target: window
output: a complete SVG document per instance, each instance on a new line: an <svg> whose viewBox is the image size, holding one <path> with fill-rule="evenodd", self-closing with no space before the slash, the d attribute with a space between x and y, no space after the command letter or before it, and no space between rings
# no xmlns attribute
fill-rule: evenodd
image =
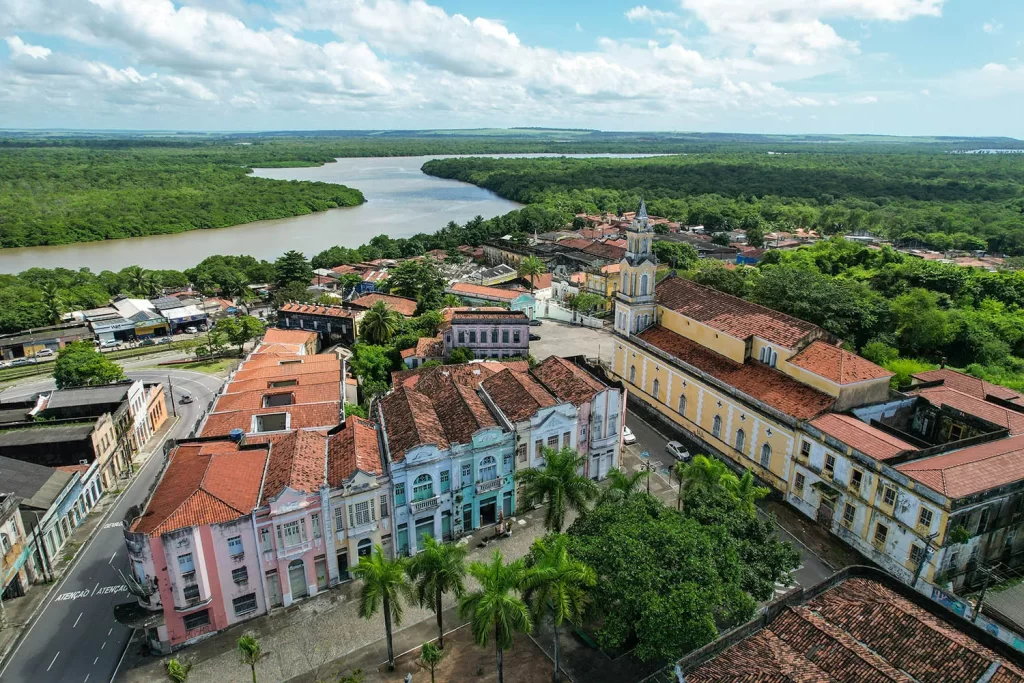
<svg viewBox="0 0 1024 683"><path fill-rule="evenodd" d="M745 445L745 432L743 429L739 429L736 435L735 448L739 451L743 452Z"/></svg>
<svg viewBox="0 0 1024 683"><path fill-rule="evenodd" d="M649 278L645 272L640 279L640 295L643 296L647 294Z"/></svg>
<svg viewBox="0 0 1024 683"><path fill-rule="evenodd" d="M548 437L547 442L547 447L554 450L558 450L558 435L553 435Z"/></svg>
<svg viewBox="0 0 1024 683"><path fill-rule="evenodd" d="M909 557L912 564L915 568L923 562L925 558L925 551L922 546L915 544L911 546Z"/></svg>
<svg viewBox="0 0 1024 683"><path fill-rule="evenodd" d="M824 469L828 474L833 475L835 470L836 458L831 454L826 453Z"/></svg>
<svg viewBox="0 0 1024 683"><path fill-rule="evenodd" d="M248 583L248 574L247 567L243 566L232 570L232 579L235 584L243 585Z"/></svg>
<svg viewBox="0 0 1024 683"><path fill-rule="evenodd" d="M535 443L535 458L539 459L543 457L543 441L538 439Z"/></svg>
<svg viewBox="0 0 1024 683"><path fill-rule="evenodd" d="M808 458L810 453L811 448L811 444L805 440L801 445L801 449L800 453L803 458Z"/></svg>
<svg viewBox="0 0 1024 683"><path fill-rule="evenodd" d="M618 434L618 414L608 416L608 430L609 436Z"/></svg>
<svg viewBox="0 0 1024 683"><path fill-rule="evenodd" d="M297 386L299 380L295 379L288 379L286 380L270 381L268 384L268 388L279 388L286 387Z"/></svg>
<svg viewBox="0 0 1024 683"><path fill-rule="evenodd" d="M359 502L349 506L350 524L353 528L364 525L369 524L375 520L374 500L370 500Z"/></svg>
<svg viewBox="0 0 1024 683"><path fill-rule="evenodd" d="M843 517L843 525L848 527L852 526L855 518L856 510L855 506L849 503L846 503L844 508Z"/></svg>
<svg viewBox="0 0 1024 683"><path fill-rule="evenodd" d="M887 485L883 487L883 504L889 507L893 506L896 500L896 489Z"/></svg>
<svg viewBox="0 0 1024 683"><path fill-rule="evenodd" d="M432 478L429 474L421 474L415 479L413 487L413 501L425 500L434 497L434 492Z"/></svg>
<svg viewBox="0 0 1024 683"><path fill-rule="evenodd" d="M863 472L859 470L854 469L851 473L850 484L849 483L850 488L854 489L859 492L861 487L863 476Z"/></svg>
<svg viewBox="0 0 1024 683"><path fill-rule="evenodd" d="M716 415L713 421L713 426L712 433L714 437L718 438L721 436L722 422L721 417Z"/></svg>
<svg viewBox="0 0 1024 683"><path fill-rule="evenodd" d="M300 360L282 360L284 361L279 361L278 365L299 364L300 364L304 361Z"/></svg>
<svg viewBox="0 0 1024 683"><path fill-rule="evenodd" d="M497 328L492 328L490 336L490 340L492 344L496 344L498 341L498 332Z"/></svg>
<svg viewBox="0 0 1024 683"><path fill-rule="evenodd" d="M205 626L210 625L209 610L201 610L201 611L188 615L184 616L183 620L185 629L188 631Z"/></svg>
<svg viewBox="0 0 1024 683"><path fill-rule="evenodd" d="M183 596L186 602L191 602L198 601L200 597L200 591L197 583L189 583L184 586L183 592Z"/></svg>
<svg viewBox="0 0 1024 683"><path fill-rule="evenodd" d="M513 343L518 345L521 341L521 331L517 329L513 331Z"/></svg>
<svg viewBox="0 0 1024 683"><path fill-rule="evenodd" d="M389 517L387 495L380 495L380 507L381 519Z"/></svg>
<svg viewBox="0 0 1024 683"><path fill-rule="evenodd" d="M322 532L319 513L311 513L311 522L313 537L314 539L321 538Z"/></svg>
<svg viewBox="0 0 1024 683"><path fill-rule="evenodd" d="M517 446L517 460L521 463L527 462L527 445L524 443Z"/></svg>
<svg viewBox="0 0 1024 683"><path fill-rule="evenodd" d="M501 341L505 344L509 343L509 330L503 328L502 332L502 336Z"/></svg>
<svg viewBox="0 0 1024 683"><path fill-rule="evenodd" d="M395 506L404 505L406 501L405 498L405 483L397 483L394 490L395 502Z"/></svg>
<svg viewBox="0 0 1024 683"><path fill-rule="evenodd" d="M288 424L288 413L277 413L273 414L258 415L254 417L254 431L258 433L285 430Z"/></svg>
<svg viewBox="0 0 1024 683"><path fill-rule="evenodd" d="M881 523L877 523L874 536L874 543L877 545L884 545L886 541L888 532L888 527Z"/></svg>
<svg viewBox="0 0 1024 683"><path fill-rule="evenodd" d="M687 404L687 400L685 395L680 395L678 402L678 413L685 416L685 413Z"/></svg>
<svg viewBox="0 0 1024 683"><path fill-rule="evenodd" d="M595 416L594 424L592 432L594 439L599 439L603 438L603 422L601 416Z"/></svg>
<svg viewBox="0 0 1024 683"><path fill-rule="evenodd" d="M977 534L983 534L987 532L991 514L991 508L985 508L982 512L980 518L978 527Z"/></svg>
<svg viewBox="0 0 1024 683"><path fill-rule="evenodd" d="M919 514L918 525L925 527L930 527L933 519L933 515L932 511L926 508L922 507Z"/></svg>
<svg viewBox="0 0 1024 683"><path fill-rule="evenodd" d="M497 478L497 466L496 459L492 456L486 456L480 461L479 477L479 481L489 481Z"/></svg>
<svg viewBox="0 0 1024 683"><path fill-rule="evenodd" d="M654 379L652 386L652 395L655 399L659 399L660 389L660 383L658 379Z"/></svg>
<svg viewBox="0 0 1024 683"><path fill-rule="evenodd" d="M629 381L631 384L635 384L636 374L636 369L635 365L634 365L630 367L629 377Z"/></svg>
<svg viewBox="0 0 1024 683"><path fill-rule="evenodd" d="M761 466L765 468L770 468L772 451L770 444L764 444L761 449L760 462Z"/></svg>
<svg viewBox="0 0 1024 683"><path fill-rule="evenodd" d="M178 556L178 559L179 570L182 575L195 571L193 557L191 553L187 553Z"/></svg>
<svg viewBox="0 0 1024 683"><path fill-rule="evenodd" d="M242 556L244 553L242 541L240 536L238 536L229 538L227 542L230 555L234 557Z"/></svg>
<svg viewBox="0 0 1024 683"><path fill-rule="evenodd" d="M959 424L953 424L950 426L949 441L953 441L962 439L964 431L964 426Z"/></svg>
<svg viewBox="0 0 1024 683"><path fill-rule="evenodd" d="M257 609L256 593L251 593L232 600L233 608L236 616L241 616L253 612Z"/></svg>
<svg viewBox="0 0 1024 683"><path fill-rule="evenodd" d="M571 432L567 431L562 434L562 448L569 448L571 443ZM613 433L610 429L609 434Z"/></svg>
<svg viewBox="0 0 1024 683"><path fill-rule="evenodd" d="M470 344L476 343L476 331L474 330L470 330L469 333L469 343L472 343Z"/></svg>
<svg viewBox="0 0 1024 683"><path fill-rule="evenodd" d="M473 479L472 474L472 462L464 462L461 466L461 479L462 485L466 485L472 483ZM523 447L525 450L525 445Z"/></svg>
<svg viewBox="0 0 1024 683"><path fill-rule="evenodd" d="M439 488L441 493L449 492L450 488L450 470L444 470L439 474L440 480L440 484Z"/></svg>
<svg viewBox="0 0 1024 683"><path fill-rule="evenodd" d="M282 547L288 548L300 544L306 540L306 532L304 520L297 520L278 526L279 541L282 541Z"/></svg>
<svg viewBox="0 0 1024 683"><path fill-rule="evenodd" d="M508 473L512 471L513 467L513 459L511 453L505 453L503 456L503 462L502 469L504 473Z"/></svg>
<svg viewBox="0 0 1024 683"><path fill-rule="evenodd" d="M284 393L268 394L263 397L263 407L274 407L294 404L294 394L290 393Z"/></svg>
<svg viewBox="0 0 1024 683"><path fill-rule="evenodd" d="M465 342L465 332L460 330L458 333L458 343L460 344L464 344Z"/></svg>
<svg viewBox="0 0 1024 683"><path fill-rule="evenodd" d="M794 490L798 492L798 493L803 491L805 484L805 476L800 473L795 474L794 486Z"/></svg>
<svg viewBox="0 0 1024 683"><path fill-rule="evenodd" d="M262 550L265 552L272 550L271 534L269 528L263 527L265 528L260 529L260 541Z"/></svg>

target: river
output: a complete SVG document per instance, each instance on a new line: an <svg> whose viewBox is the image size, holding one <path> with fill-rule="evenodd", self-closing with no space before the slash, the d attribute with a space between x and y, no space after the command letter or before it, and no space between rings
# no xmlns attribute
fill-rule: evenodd
<svg viewBox="0 0 1024 683"><path fill-rule="evenodd" d="M0 273L17 273L32 267L104 270L117 271L131 264L146 268L183 270L212 255L248 255L272 261L289 249L297 249L309 257L334 245L357 247L379 233L398 238L437 231L451 220L462 224L477 215L488 218L514 210L522 205L470 184L428 176L419 169L427 161L445 156L342 158L319 167L255 169L254 176L285 180L308 180L343 184L361 190L367 201L361 205L288 218L260 221L220 229L196 230L174 234L53 246L0 249ZM561 155L549 154L494 155L527 158ZM580 158L598 156L634 157L651 155L566 155Z"/></svg>

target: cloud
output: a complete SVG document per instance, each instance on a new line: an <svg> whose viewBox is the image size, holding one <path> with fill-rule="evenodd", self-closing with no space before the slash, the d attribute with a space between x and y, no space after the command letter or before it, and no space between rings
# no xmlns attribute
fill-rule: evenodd
<svg viewBox="0 0 1024 683"><path fill-rule="evenodd" d="M642 5L631 8L624 14L630 22L646 22L655 23L676 21L680 16L672 12L651 9L645 5Z"/></svg>
<svg viewBox="0 0 1024 683"><path fill-rule="evenodd" d="M10 36L5 38L9 50L12 57L27 56L36 59L46 59L52 52L49 48L27 44L18 36Z"/></svg>
<svg viewBox="0 0 1024 683"><path fill-rule="evenodd" d="M579 22L576 22L575 27L576 32L583 32L583 28Z"/></svg>
<svg viewBox="0 0 1024 683"><path fill-rule="evenodd" d="M983 31L986 33L992 34L1001 32L1003 28L1003 24L991 21L989 22L985 22L982 26Z"/></svg>
<svg viewBox="0 0 1024 683"><path fill-rule="evenodd" d="M854 98L853 102L857 104L875 104L880 100L875 96L868 95Z"/></svg>

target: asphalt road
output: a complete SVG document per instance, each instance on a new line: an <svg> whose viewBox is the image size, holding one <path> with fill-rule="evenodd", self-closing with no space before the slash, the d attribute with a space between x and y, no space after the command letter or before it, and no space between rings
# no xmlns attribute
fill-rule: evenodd
<svg viewBox="0 0 1024 683"><path fill-rule="evenodd" d="M129 572L121 521L131 505L141 504L160 469L161 458L158 454L149 459L115 505L91 541L80 550L74 564L50 595L28 632L0 672L0 681L14 683L111 682L133 633L113 620L113 606L132 599L118 571ZM169 432L169 438L185 438L223 382L221 378L194 372L126 369L130 378L164 383L166 392L169 374L174 387L175 407L182 419ZM0 394L0 400L16 400L54 387L50 379L13 387ZM195 400L192 404L180 404L181 392L189 392ZM47 590L47 586L34 586L32 590Z"/></svg>
<svg viewBox="0 0 1024 683"><path fill-rule="evenodd" d="M648 459L657 466L656 471L652 476L662 485L657 488L669 487L673 490L672 501L679 484L674 478L669 476L669 469L676 460L664 450L668 440L677 439L687 443L675 436L664 435L634 414L627 413L627 424L638 440L635 444L625 448L624 462L629 471L635 471L644 460L640 454L645 451L649 454ZM776 598L800 586L810 586L820 582L832 574L834 570L806 547L798 537L776 524L776 533L781 540L791 542L801 555L800 565L791 573L789 582L776 582Z"/></svg>

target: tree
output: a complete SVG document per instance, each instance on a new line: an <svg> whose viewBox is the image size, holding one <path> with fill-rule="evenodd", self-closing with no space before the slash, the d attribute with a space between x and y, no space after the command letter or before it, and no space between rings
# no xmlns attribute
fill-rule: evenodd
<svg viewBox="0 0 1024 683"><path fill-rule="evenodd" d="M219 324L207 332L206 340L210 355L214 355L220 352L228 343L228 337L224 329L222 329Z"/></svg>
<svg viewBox="0 0 1024 683"><path fill-rule="evenodd" d="M431 683L435 683L435 671L437 667L447 654L442 648L428 641L422 644L420 655L418 662L420 666L430 672L431 679Z"/></svg>
<svg viewBox="0 0 1024 683"><path fill-rule="evenodd" d="M418 261L410 260L403 261L395 268L390 271L385 285L391 293L415 299L421 304L421 311L438 307L443 296L447 281L436 260L428 257Z"/></svg>
<svg viewBox="0 0 1024 683"><path fill-rule="evenodd" d="M225 318L217 322L215 328L225 335L230 342L238 346L240 357L243 353L245 344L263 335L266 327L256 318L247 315L234 318Z"/></svg>
<svg viewBox="0 0 1024 683"><path fill-rule="evenodd" d="M714 495L733 495L736 485L736 477L721 460L703 455L697 455L688 463L678 470L679 478L681 483L682 499L695 490Z"/></svg>
<svg viewBox="0 0 1024 683"><path fill-rule="evenodd" d="M353 347L354 352L350 362L350 367L357 378L364 382L370 381L387 382L392 368L392 362L387 353L387 348L380 346L361 343Z"/></svg>
<svg viewBox="0 0 1024 683"><path fill-rule="evenodd" d="M381 610L384 614L389 671L395 669L392 635L392 623L400 627L403 615L402 599L412 601L414 597L412 589L406 577L405 562L402 558L390 559L385 557L381 545L376 545L372 555L361 559L353 570L355 577L363 581L360 606L360 616L368 620Z"/></svg>
<svg viewBox="0 0 1024 683"><path fill-rule="evenodd" d="M294 281L279 287L273 294L273 299L275 306L279 307L289 302L310 303L314 300L314 295L308 284L298 281Z"/></svg>
<svg viewBox="0 0 1024 683"><path fill-rule="evenodd" d="M237 302L245 311L246 316L250 314L250 304L256 301L260 300L260 296L257 292L246 285L242 289L237 298Z"/></svg>
<svg viewBox="0 0 1024 683"><path fill-rule="evenodd" d="M251 632L246 632L237 640L237 648L241 663L246 666L250 667L252 676L253 683L257 683L256 667L258 663L265 655L262 651L261 645L255 633Z"/></svg>
<svg viewBox="0 0 1024 683"><path fill-rule="evenodd" d="M533 629L529 608L517 593L523 586L527 571L522 559L505 564L500 551L496 550L490 563L474 562L469 566L469 573L480 583L480 588L465 595L459 600L458 609L460 617L471 619L471 629L476 645L486 647L493 633L495 643L498 683L503 683L503 651L511 649L515 633L528 633Z"/></svg>
<svg viewBox="0 0 1024 683"><path fill-rule="evenodd" d="M41 288L42 303L47 321L51 324L56 324L60 322L63 312L64 303L57 285L55 282L48 282Z"/></svg>
<svg viewBox="0 0 1024 683"><path fill-rule="evenodd" d="M529 280L531 293L534 290L536 277L545 273L547 269L543 262L538 257L530 255L522 259L518 264L517 271L519 277Z"/></svg>
<svg viewBox="0 0 1024 683"><path fill-rule="evenodd" d="M916 288L895 298L890 307L895 325L895 332L900 352L909 355L928 354L938 352L949 340L949 314L939 307L939 297L937 293L920 288Z"/></svg>
<svg viewBox="0 0 1024 683"><path fill-rule="evenodd" d="M345 402L344 405L344 413L346 417L353 416L367 419L367 412L365 408L357 404Z"/></svg>
<svg viewBox="0 0 1024 683"><path fill-rule="evenodd" d="M396 311L383 301L377 301L371 308L364 313L360 323L360 336L363 341L371 344L380 345L388 344L403 326L404 320L401 314Z"/></svg>
<svg viewBox="0 0 1024 683"><path fill-rule="evenodd" d="M608 473L609 484L601 494L601 501L627 499L639 491L644 481L650 476L650 472L643 470L629 474L617 468L613 468Z"/></svg>
<svg viewBox="0 0 1024 683"><path fill-rule="evenodd" d="M430 537L425 537L423 543L422 551L410 560L408 567L408 575L415 585L416 596L420 606L427 607L435 612L439 634L438 644L440 648L444 649L443 607L442 602L443 593L452 593L457 598L461 598L465 591L464 578L466 574L465 559L469 550L464 546L439 542Z"/></svg>
<svg viewBox="0 0 1024 683"><path fill-rule="evenodd" d="M565 447L558 451L545 447L542 452L545 462L541 467L517 471L515 476L522 486L522 505L530 506L547 501L548 505L545 515L545 527L550 531L561 532L568 511L573 510L578 513L584 511L588 502L598 496L598 487L594 481L578 473L585 466L585 458L569 447Z"/></svg>
<svg viewBox="0 0 1024 683"><path fill-rule="evenodd" d="M414 320L413 324L420 336L429 337L435 337L444 323L444 317L438 310L428 310L423 313Z"/></svg>
<svg viewBox="0 0 1024 683"><path fill-rule="evenodd" d="M142 267L132 265L122 270L122 273L126 281L126 285L133 293L138 294L144 293L146 284L146 272Z"/></svg>
<svg viewBox="0 0 1024 683"><path fill-rule="evenodd" d="M574 296L569 304L571 309L587 315L596 308L603 308L606 302L605 298L597 294L587 292L583 292Z"/></svg>
<svg viewBox="0 0 1024 683"><path fill-rule="evenodd" d="M539 619L542 614L550 608L554 630L553 645L554 667L553 682L558 683L560 666L560 628L566 622L577 624L581 622L588 599L587 590L596 585L596 576L591 568L575 559L568 552L566 538L560 534L534 540L527 565L534 571L529 572L524 580L525 594L533 607L534 617Z"/></svg>
<svg viewBox="0 0 1024 683"><path fill-rule="evenodd" d="M456 308L464 306L463 300L457 295L449 293L444 296L441 301L441 307L446 308Z"/></svg>
<svg viewBox="0 0 1024 683"><path fill-rule="evenodd" d="M313 277L313 269L302 253L294 250L290 250L276 260L274 264L275 280L278 285L282 286L296 282L308 286Z"/></svg>
<svg viewBox="0 0 1024 683"><path fill-rule="evenodd" d="M712 235L712 243L716 245L723 246L729 246L730 242L729 234L726 232L717 232Z"/></svg>
<svg viewBox="0 0 1024 683"><path fill-rule="evenodd" d="M54 378L58 389L108 384L125 379L123 368L118 364L110 360L94 348L92 344L84 341L71 343L59 351L54 367Z"/></svg>
<svg viewBox="0 0 1024 683"><path fill-rule="evenodd" d="M170 659L165 662L166 677L173 683L186 683L194 664L193 660L175 657Z"/></svg>
<svg viewBox="0 0 1024 683"><path fill-rule="evenodd" d="M475 355L471 349L467 347L458 347L453 349L446 361L449 365L466 363L474 359Z"/></svg>
<svg viewBox="0 0 1024 683"><path fill-rule="evenodd" d="M756 511L755 507L756 501L767 496L771 490L767 487L756 486L753 474L748 468L740 477L731 481L732 492L738 503L745 512L751 515L755 515Z"/></svg>
<svg viewBox="0 0 1024 683"><path fill-rule="evenodd" d="M752 247L759 248L764 246L765 227L763 221L759 220L745 226L746 238L746 244Z"/></svg>

